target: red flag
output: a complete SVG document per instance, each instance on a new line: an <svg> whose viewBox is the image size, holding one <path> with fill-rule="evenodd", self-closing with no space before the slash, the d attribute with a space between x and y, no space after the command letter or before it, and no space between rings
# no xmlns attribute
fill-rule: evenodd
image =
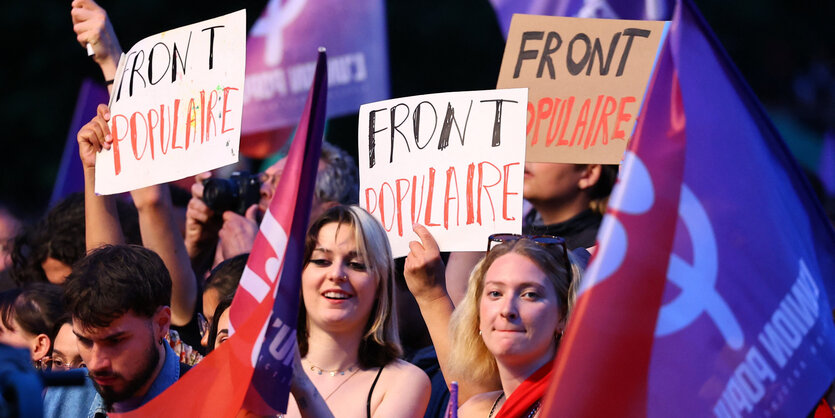
<svg viewBox="0 0 835 418"><path fill-rule="evenodd" d="M620 186L613 194L607 219L601 227L599 237L605 237L595 257L608 257L610 262L591 264L560 349L553 383L545 397L546 416L645 416L649 365L656 323L665 283L669 256L673 243L684 162L685 140L684 136L685 120L677 76L667 39L662 50L623 168ZM642 245L637 241L643 238L652 239L652 245ZM628 186L630 194L623 193Z"/></svg>
<svg viewBox="0 0 835 418"><path fill-rule="evenodd" d="M273 414L286 411L294 351L296 347L295 330L304 242L320 154L325 117L327 78L325 50L320 50L314 78L296 136L289 152L286 166L276 190L276 196L264 217L230 311L230 319L234 334L171 387L142 407L121 416L125 417L168 416L174 413L189 416L235 416L242 407L258 414Z"/></svg>

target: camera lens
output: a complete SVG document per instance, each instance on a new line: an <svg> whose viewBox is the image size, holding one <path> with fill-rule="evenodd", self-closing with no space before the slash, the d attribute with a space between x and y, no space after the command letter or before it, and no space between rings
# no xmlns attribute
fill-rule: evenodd
<svg viewBox="0 0 835 418"><path fill-rule="evenodd" d="M235 209L238 198L238 192L236 184L227 179L215 179L211 178L204 181L203 200L209 208L216 212L222 212Z"/></svg>

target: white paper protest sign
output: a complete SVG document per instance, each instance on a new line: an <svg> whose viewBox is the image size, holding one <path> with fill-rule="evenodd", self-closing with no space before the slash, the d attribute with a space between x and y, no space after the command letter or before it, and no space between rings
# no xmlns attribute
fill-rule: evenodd
<svg viewBox="0 0 835 418"><path fill-rule="evenodd" d="M388 100L362 105L359 114L358 145L360 177L360 205L381 222L391 242L394 257L406 256L409 251L408 242L419 239L412 229L414 223L424 224L439 243L441 251L485 251L488 236L494 232L517 233L521 231L523 181L525 154L525 126L527 89L506 89L434 94Z"/></svg>
<svg viewBox="0 0 835 418"><path fill-rule="evenodd" d="M114 146L97 154L95 188L97 194L112 194L179 179L237 162L240 137L245 65L246 13L242 11L171 30L145 38L132 47L122 58L116 76L110 102L110 132Z"/></svg>

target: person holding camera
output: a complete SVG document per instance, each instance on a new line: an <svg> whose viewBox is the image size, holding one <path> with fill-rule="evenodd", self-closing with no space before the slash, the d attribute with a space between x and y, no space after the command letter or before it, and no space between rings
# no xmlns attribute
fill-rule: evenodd
<svg viewBox="0 0 835 418"><path fill-rule="evenodd" d="M244 173L234 174L228 179L211 178L211 173L203 173L197 176L191 190L192 196L187 208L186 216L185 245L194 267L207 265L206 258L214 256L212 266L228 258L250 252L258 230L261 215L265 213L275 195L276 187L286 164L286 158L282 158L259 174L251 175ZM310 219L314 219L329 208L341 204L355 204L358 200L358 180L357 167L352 157L345 151L329 143L323 142L311 210Z"/></svg>

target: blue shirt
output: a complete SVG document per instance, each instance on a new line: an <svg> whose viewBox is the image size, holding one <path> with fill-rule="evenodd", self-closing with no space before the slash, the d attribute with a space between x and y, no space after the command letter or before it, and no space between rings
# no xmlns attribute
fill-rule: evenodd
<svg viewBox="0 0 835 418"><path fill-rule="evenodd" d="M76 387L52 387L47 390L44 400L44 417L84 417L93 418L98 414L107 414L103 400L93 385L92 379L88 377L85 381L84 386ZM165 360L162 368L144 396L112 404L113 412L126 412L140 407L162 392L178 380L180 372L178 356L166 342Z"/></svg>

